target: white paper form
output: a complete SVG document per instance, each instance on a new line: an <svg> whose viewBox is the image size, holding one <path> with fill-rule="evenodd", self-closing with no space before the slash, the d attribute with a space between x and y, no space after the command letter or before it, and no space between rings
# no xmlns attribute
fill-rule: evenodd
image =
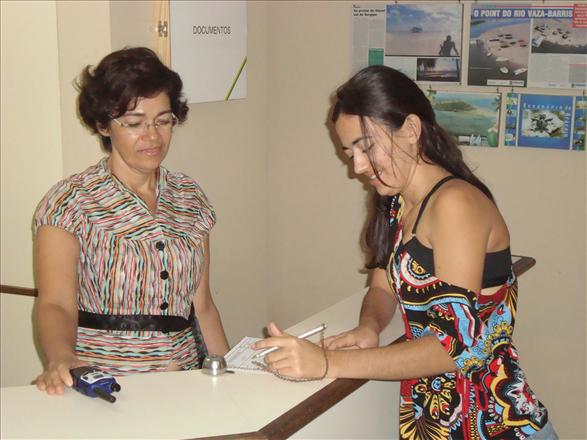
<svg viewBox="0 0 587 440"><path fill-rule="evenodd" d="M236 370L245 370L254 372L269 373L261 367L265 364L262 358L253 358L259 351L251 348L250 346L262 338L248 337L244 337L241 341L234 346L225 356L228 368Z"/></svg>

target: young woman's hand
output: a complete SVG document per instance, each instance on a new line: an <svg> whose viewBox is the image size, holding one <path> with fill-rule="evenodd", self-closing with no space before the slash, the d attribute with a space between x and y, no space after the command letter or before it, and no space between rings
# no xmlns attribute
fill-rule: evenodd
<svg viewBox="0 0 587 440"><path fill-rule="evenodd" d="M359 325L352 330L326 338L324 342L326 348L330 350L345 349L372 348L379 346L379 334L371 327L363 325Z"/></svg>
<svg viewBox="0 0 587 440"><path fill-rule="evenodd" d="M252 345L253 349L265 349L271 347L279 347L279 349L265 356L265 361L269 369L285 376L302 378L319 378L324 376L327 368L327 363L323 349L318 345L306 340L295 337L281 331L275 323L271 323L267 326L271 336Z"/></svg>
<svg viewBox="0 0 587 440"><path fill-rule="evenodd" d="M73 380L69 370L78 367L88 365L86 362L81 361L74 355L69 355L51 362L50 362L44 372L36 378L35 383L38 389L46 392L51 395L60 395L64 393L65 387L71 387L73 384Z"/></svg>

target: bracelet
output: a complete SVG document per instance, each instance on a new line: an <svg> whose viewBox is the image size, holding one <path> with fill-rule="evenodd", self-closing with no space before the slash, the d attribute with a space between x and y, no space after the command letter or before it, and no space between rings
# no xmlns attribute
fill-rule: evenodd
<svg viewBox="0 0 587 440"><path fill-rule="evenodd" d="M327 376L329 369L329 362L326 349L324 345L324 341L322 337L321 344L321 346L324 357L325 363L325 370L322 376L318 379L316 380L323 380Z"/></svg>

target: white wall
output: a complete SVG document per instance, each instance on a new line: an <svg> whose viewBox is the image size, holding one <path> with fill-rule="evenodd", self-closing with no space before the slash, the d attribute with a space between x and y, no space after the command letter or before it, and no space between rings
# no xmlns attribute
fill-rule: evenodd
<svg viewBox="0 0 587 440"><path fill-rule="evenodd" d="M56 15L54 2L1 2L1 125L1 185L2 189L1 206L1 283L32 287L33 282L31 237L32 213L41 197L56 180L60 178L62 173L61 154L60 105Z"/></svg>
<svg viewBox="0 0 587 440"><path fill-rule="evenodd" d="M359 237L365 214L364 191L356 181L350 180L345 163L338 159L326 125L330 95L348 76L350 69L350 2L296 2L269 2L268 82L270 109L267 120L269 165L268 176L269 257L271 262L269 277L270 294L268 298L271 317L286 328L316 311L320 310L364 286L365 278L359 271L364 264L359 245Z"/></svg>
<svg viewBox="0 0 587 440"><path fill-rule="evenodd" d="M1 204L0 215L1 243L0 270L1 284L32 287L33 283L33 268L31 231L32 215L36 205L46 190L61 177L62 170L61 155L62 151L58 65L56 10L55 2L0 2L1 30L1 144ZM18 298L2 294L1 307L2 316L1 343L1 383L30 382L42 369L36 353L32 338L31 321L32 299L24 297ZM21 347L20 341L27 341Z"/></svg>
<svg viewBox="0 0 587 440"><path fill-rule="evenodd" d="M78 0L74 1L57 1L57 14L59 62L59 85L60 83L63 150L61 159L63 164L62 178L78 173L97 162L103 156L98 138L94 136L81 124L77 111L77 93L74 87L75 81L83 68L89 65L94 65L103 57L111 51L110 30L110 2L102 0Z"/></svg>

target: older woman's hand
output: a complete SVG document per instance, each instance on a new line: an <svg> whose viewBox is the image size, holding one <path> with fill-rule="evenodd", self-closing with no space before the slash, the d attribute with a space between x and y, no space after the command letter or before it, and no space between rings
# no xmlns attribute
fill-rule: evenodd
<svg viewBox="0 0 587 440"><path fill-rule="evenodd" d="M69 370L78 367L88 365L86 362L81 361L74 355L68 355L54 361L50 362L44 372L36 378L35 383L39 390L44 391L51 395L62 395L66 386L70 388L73 384L73 380Z"/></svg>

